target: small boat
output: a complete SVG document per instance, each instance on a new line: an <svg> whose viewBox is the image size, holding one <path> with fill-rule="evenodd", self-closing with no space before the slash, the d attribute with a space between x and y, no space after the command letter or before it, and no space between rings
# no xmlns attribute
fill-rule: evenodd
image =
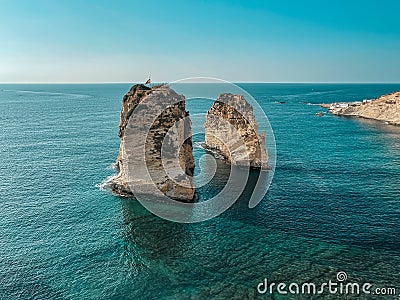
<svg viewBox="0 0 400 300"><path fill-rule="evenodd" d="M318 112L314 115L319 116L323 116L326 114L319 112Z"/></svg>

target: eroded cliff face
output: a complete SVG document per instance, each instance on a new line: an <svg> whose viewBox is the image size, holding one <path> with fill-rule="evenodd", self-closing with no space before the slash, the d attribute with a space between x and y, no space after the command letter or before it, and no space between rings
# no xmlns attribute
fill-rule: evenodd
<svg viewBox="0 0 400 300"><path fill-rule="evenodd" d="M230 163L234 165L256 167L256 168L267 167L268 163L268 156L266 148L266 138L265 134L258 134L258 125L255 119L252 106L245 100L244 96L226 93L219 96L207 113L205 125L205 143L206 147L217 152L221 155Z"/></svg>
<svg viewBox="0 0 400 300"><path fill-rule="evenodd" d="M185 109L185 97L176 93L166 85L150 88L143 85L134 85L123 98L119 127L120 149L116 164L118 175L109 183L114 194L125 196L133 196L132 187L135 193L154 193L154 186L165 195L174 199L192 203L195 191L192 176L194 168L194 161L192 153L191 124L188 113ZM145 124L152 124L147 128Z"/></svg>
<svg viewBox="0 0 400 300"><path fill-rule="evenodd" d="M395 125L400 125L400 91L398 91L393 93L387 94L368 102L357 103L347 104L348 103L333 104L329 106L329 111L332 113L337 115L354 116L382 121Z"/></svg>

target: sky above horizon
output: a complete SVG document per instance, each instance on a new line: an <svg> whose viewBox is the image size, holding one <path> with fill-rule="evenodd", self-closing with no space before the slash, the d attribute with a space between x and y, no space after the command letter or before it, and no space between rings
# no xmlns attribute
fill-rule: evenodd
<svg viewBox="0 0 400 300"><path fill-rule="evenodd" d="M395 0L365 1L309 1L251 1L180 1L172 0L156 2L150 1L61 0L57 1L23 0L0 0L0 82L46 83L55 82L144 82L150 74L154 82L168 82L184 78L201 76L218 78L236 82L400 82L400 24L399 20L400 2Z"/></svg>

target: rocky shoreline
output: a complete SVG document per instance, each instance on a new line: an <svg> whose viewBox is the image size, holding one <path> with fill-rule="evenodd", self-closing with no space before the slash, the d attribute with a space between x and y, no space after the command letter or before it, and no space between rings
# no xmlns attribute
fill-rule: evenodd
<svg viewBox="0 0 400 300"><path fill-rule="evenodd" d="M356 117L375 120L383 122L387 124L394 125L400 125L400 90L392 93L384 95L372 100L366 100L354 102L340 102L329 104L321 104L320 106L328 109L329 112L335 115L345 116Z"/></svg>

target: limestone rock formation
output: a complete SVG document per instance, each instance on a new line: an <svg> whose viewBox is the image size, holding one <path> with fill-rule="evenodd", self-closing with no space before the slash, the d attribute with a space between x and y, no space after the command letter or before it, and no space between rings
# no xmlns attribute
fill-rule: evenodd
<svg viewBox="0 0 400 300"><path fill-rule="evenodd" d="M192 153L191 124L188 113L185 109L185 97L176 93L166 85L158 86L150 88L144 85L134 85L123 98L119 127L120 149L116 164L118 175L109 183L114 194L125 196L133 196L132 187L135 193L154 193L155 187L165 195L184 202L192 202L195 191L192 176L194 168L194 161Z"/></svg>
<svg viewBox="0 0 400 300"><path fill-rule="evenodd" d="M252 106L246 100L243 95L235 95L226 93L219 96L207 113L205 125L205 146L223 156L227 161L233 165L256 167L256 168L267 167L268 163L268 156L266 148L266 138L265 134L258 134L258 125L255 119Z"/></svg>
<svg viewBox="0 0 400 300"><path fill-rule="evenodd" d="M364 118L377 120L385 122L389 124L400 125L400 91L399 91L381 96L373 100L369 101L358 102L350 103L335 103L331 104L328 108L331 113L337 115L351 116L355 116Z"/></svg>

